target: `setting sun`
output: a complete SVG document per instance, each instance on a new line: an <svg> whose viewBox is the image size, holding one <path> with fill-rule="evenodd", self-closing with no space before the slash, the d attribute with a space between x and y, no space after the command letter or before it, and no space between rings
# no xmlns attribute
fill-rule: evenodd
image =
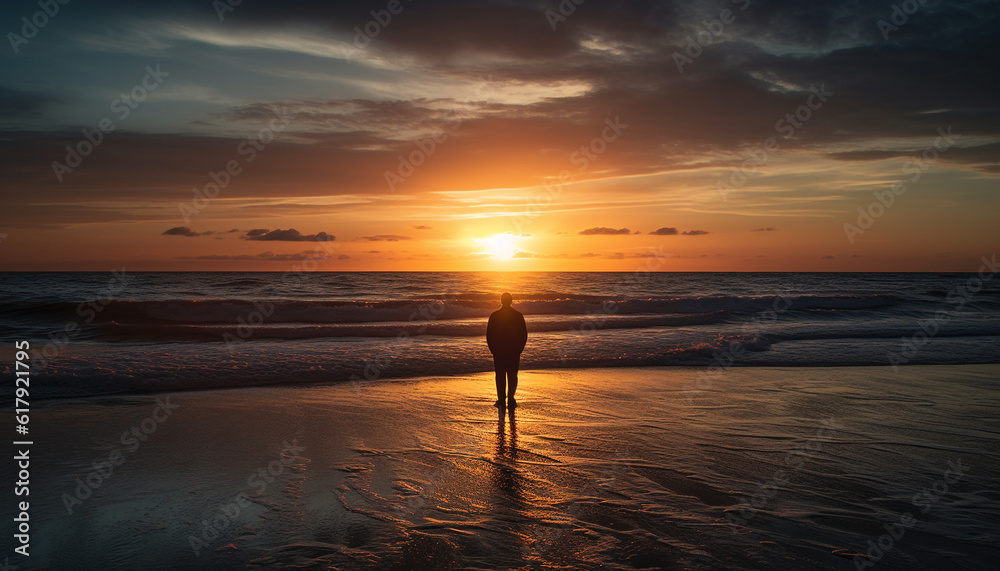
<svg viewBox="0 0 1000 571"><path fill-rule="evenodd" d="M761 570L995 569L999 570L1000 415L1000 73L1000 0L769 1L395 0L356 2L205 0L5 0L0 18L0 366L15 397L3 478L19 498L1 514L8 539L0 569L342 569L703 568Z"/></svg>
<svg viewBox="0 0 1000 571"><path fill-rule="evenodd" d="M520 251L517 245L519 237L508 232L493 235L489 237L477 240L487 249L484 253L497 260L507 260L511 259Z"/></svg>

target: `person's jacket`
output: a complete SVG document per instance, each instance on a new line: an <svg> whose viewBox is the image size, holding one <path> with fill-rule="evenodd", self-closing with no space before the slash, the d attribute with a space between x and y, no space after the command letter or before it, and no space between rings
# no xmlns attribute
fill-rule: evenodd
<svg viewBox="0 0 1000 571"><path fill-rule="evenodd" d="M505 306L490 315L487 328L487 342L491 353L505 355L520 354L526 345L527 337L527 330L523 315L509 306Z"/></svg>

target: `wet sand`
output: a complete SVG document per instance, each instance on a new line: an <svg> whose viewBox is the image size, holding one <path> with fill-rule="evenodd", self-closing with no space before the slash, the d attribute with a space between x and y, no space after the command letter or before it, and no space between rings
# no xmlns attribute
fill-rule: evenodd
<svg viewBox="0 0 1000 571"><path fill-rule="evenodd" d="M1000 556L1000 460L1000 366L979 365L888 368L731 368L693 390L702 368L661 368L522 371L516 410L496 411L491 374L352 385L239 389L49 402L36 406L32 417L31 558L10 557L20 569L188 569L302 568L469 569L501 568L886 569L991 569Z"/></svg>

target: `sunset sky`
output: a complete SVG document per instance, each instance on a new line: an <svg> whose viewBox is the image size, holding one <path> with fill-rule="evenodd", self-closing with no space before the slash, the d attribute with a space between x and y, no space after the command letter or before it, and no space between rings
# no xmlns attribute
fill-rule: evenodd
<svg viewBox="0 0 1000 571"><path fill-rule="evenodd" d="M853 1L541 2L261 2L68 2L49 17L35 0L3 3L0 51L0 270L285 270L314 258L320 270L634 270L653 256L668 256L658 269L726 271L970 271L1000 247L1000 99L997 76L1000 18L997 1L910 1L895 15L891 3ZM859 206L874 217L859 221Z"/></svg>

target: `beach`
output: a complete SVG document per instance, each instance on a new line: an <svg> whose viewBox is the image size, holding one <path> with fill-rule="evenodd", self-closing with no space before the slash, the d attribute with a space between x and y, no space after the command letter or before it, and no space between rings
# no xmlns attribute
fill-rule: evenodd
<svg viewBox="0 0 1000 571"><path fill-rule="evenodd" d="M602 368L522 371L517 408L500 412L492 407L493 375L484 373L326 386L286 386L143 394L46 401L33 409L31 463L31 565L51 569L201 569L290 568L479 569L493 568L886 569L992 569L1000 552L997 521L1000 473L998 365L884 367L731 367L707 377L702 367Z"/></svg>
<svg viewBox="0 0 1000 571"><path fill-rule="evenodd" d="M594 2L559 0L317 2L20 0L4 2L0 126L0 427L9 442L0 469L0 571L319 570L687 570L1000 571L1000 185L999 35L1000 3L977 0L873 2Z"/></svg>

